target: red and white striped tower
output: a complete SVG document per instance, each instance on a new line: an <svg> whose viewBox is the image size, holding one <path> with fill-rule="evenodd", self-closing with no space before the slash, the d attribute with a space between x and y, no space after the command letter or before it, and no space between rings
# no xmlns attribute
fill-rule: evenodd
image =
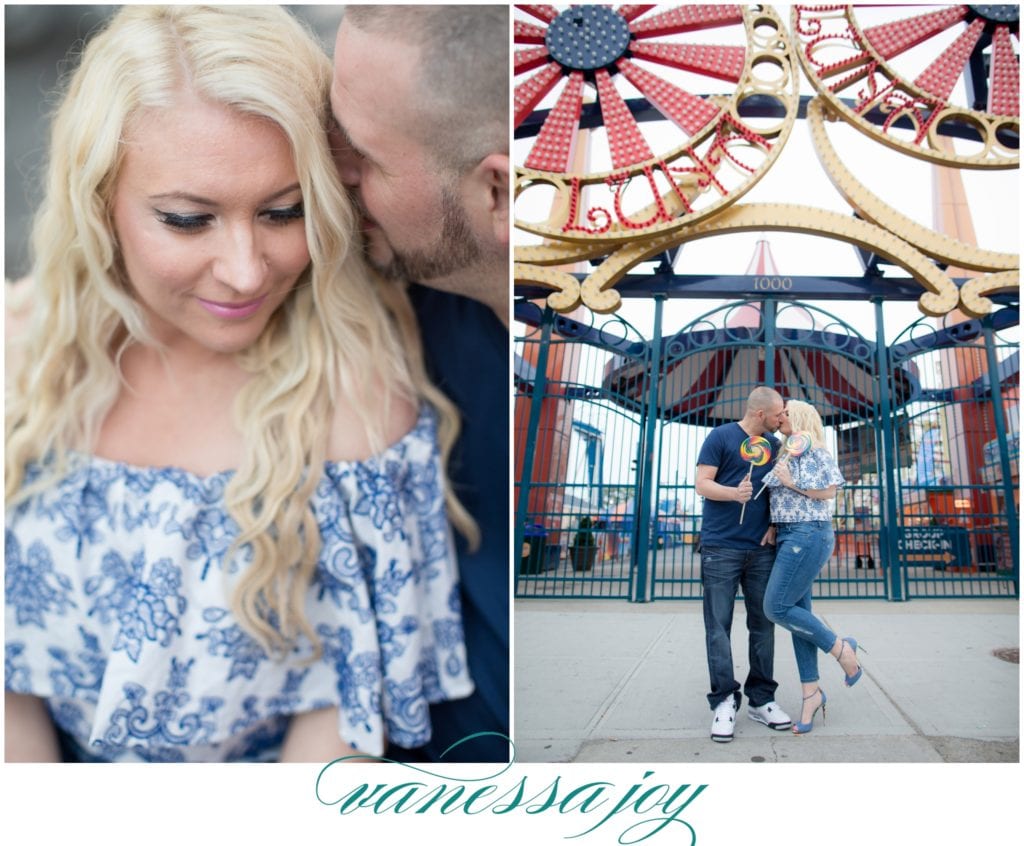
<svg viewBox="0 0 1024 846"><path fill-rule="evenodd" d="M745 272L749 276L774 278L780 276L769 241L762 238L757 241L750 261ZM753 302L740 305L730 311L726 323L726 328L756 328L762 324L761 302ZM815 328L815 321L813 315L806 308L786 309L789 325L797 324L797 328Z"/></svg>
<svg viewBox="0 0 1024 846"><path fill-rule="evenodd" d="M960 501L970 498L970 514L987 516L970 516L976 527L990 523L992 506L987 491L982 489L981 469L985 462L984 445L997 436L991 401L976 399L970 386L987 373L988 367L983 342L979 340L940 352L943 382L954 387L955 403L945 408L943 421L954 483ZM978 244L961 172L952 168L933 166L933 222L936 230L967 244ZM976 271L950 266L947 270L950 276L972 277L980 274ZM969 319L966 314L957 310L938 323L950 324ZM940 522L958 522L951 514L939 515ZM951 149L953 143L939 135L939 142Z"/></svg>
<svg viewBox="0 0 1024 846"><path fill-rule="evenodd" d="M753 254L746 270L748 276L775 278L780 276L768 239L761 238L756 242ZM760 302L742 304L729 311L726 321L726 328L758 328L762 322L762 307ZM815 329L817 325L813 314L807 308L787 308L785 312L785 319L788 326L801 329Z"/></svg>
<svg viewBox="0 0 1024 846"><path fill-rule="evenodd" d="M565 485L568 480L572 421L572 402L561 396L562 386L576 381L580 364L579 351L569 344L551 344L548 350L547 381L555 386L552 394L543 399L531 477L533 486L527 508L533 514L553 515L564 512ZM573 123L563 127L558 142L558 155L565 156L563 170L583 173L589 169L590 143L590 129L579 129ZM525 432L533 399L519 394L515 402L515 431ZM523 475L525 460L525 439L514 437L515 477L517 484ZM561 543L560 527L549 517L545 517L549 545ZM567 202L553 205L550 215L551 221L564 222L570 214ZM538 364L539 344L528 344L524 350L524 358L534 367ZM581 305L570 317L587 322L586 309ZM580 271L586 268L582 263L569 265L560 268L569 271ZM582 108L582 88L579 103L573 103L573 108ZM548 149L538 144L538 149Z"/></svg>
<svg viewBox="0 0 1024 846"><path fill-rule="evenodd" d="M746 270L746 275L763 276L778 276L779 272L775 263L769 243L766 239L759 239L755 246L754 252ZM731 311L727 323L728 328L755 328L761 325L762 319L760 303L746 303Z"/></svg>

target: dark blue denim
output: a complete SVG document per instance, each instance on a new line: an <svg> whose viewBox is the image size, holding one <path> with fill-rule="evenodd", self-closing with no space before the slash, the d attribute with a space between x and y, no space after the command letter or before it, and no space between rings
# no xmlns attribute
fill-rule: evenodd
<svg viewBox="0 0 1024 846"><path fill-rule="evenodd" d="M777 683L773 678L774 650L774 626L764 613L764 597L775 556L775 546L765 546L752 550L741 550L704 545L701 550L702 566L703 606L707 656L711 687L707 698L712 710L730 695L740 704L740 683L735 679L731 640L731 629L738 586L742 589L747 614L749 671L743 689L752 707L761 706L774 700Z"/></svg>
<svg viewBox="0 0 1024 846"><path fill-rule="evenodd" d="M811 598L813 582L831 555L834 547L834 533L831 521L805 521L778 524L777 535L778 552L765 596L765 612L769 619L790 631L801 682L810 683L818 680L817 649L827 652L834 646L836 635L811 612Z"/></svg>

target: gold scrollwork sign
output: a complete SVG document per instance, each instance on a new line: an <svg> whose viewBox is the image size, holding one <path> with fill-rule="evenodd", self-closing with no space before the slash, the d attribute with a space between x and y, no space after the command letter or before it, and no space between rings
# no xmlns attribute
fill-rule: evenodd
<svg viewBox="0 0 1024 846"><path fill-rule="evenodd" d="M793 37L770 6L688 6L648 13L649 6L604 7L594 14L603 24L621 24L624 40L598 70L579 70L536 25L517 27L517 43L545 44L517 53L517 73L545 66L516 89L517 122L525 118L545 94L565 80L565 89L546 118L530 151L516 171L516 227L544 241L515 247L515 282L549 288L548 305L564 314L582 304L599 313L613 312L622 304L614 285L640 263L689 241L740 231L792 231L844 241L863 247L902 268L924 289L917 304L923 313L942 317L957 308L979 318L993 309L988 295L1019 286L1019 255L990 251L940 234L893 209L868 190L838 155L825 130L826 122L841 117L894 149L949 166L984 169L1016 167L1018 159L999 142L1020 120L1006 115L984 115L988 142L979 156L945 155L928 140L936 128L929 125L915 144L894 143L888 128L873 131L861 113L854 118L826 82L842 71L826 64L836 44L853 43L859 51L848 63L851 80L859 74L866 83L881 80L899 97L908 92L923 102L929 93L904 85L886 62L887 38L910 33L918 18L895 22L888 28L860 29L847 6L793 7ZM808 105L806 123L817 157L835 188L857 216L790 204L737 202L776 161L795 121L801 63L819 93ZM590 173L573 171L572 149L581 136L580 111L587 84L595 88L611 156L612 170ZM663 153L653 152L614 85L624 77L664 116L664 127L683 131L683 142ZM649 61L734 81L733 95L696 96L643 69ZM652 36L686 38L695 30L727 31L744 28L746 47L648 41ZM554 194L544 220L525 220L523 199L541 185ZM774 103L779 122L743 120L740 106L748 100ZM793 291L791 277L759 276L753 280L753 293ZM968 281L960 290L939 265L968 268L986 275ZM523 7L524 13L543 18L555 29L559 13L552 7ZM587 260L595 264L582 283L566 270ZM944 26L960 13L954 11L926 19L929 26ZM1009 83L1001 82L996 103L1011 102ZM592 43L584 38L575 48L584 56ZM1007 64L1006 45L1000 40L998 61ZM980 114L961 109L956 116L976 118ZM947 120L948 102L935 120Z"/></svg>

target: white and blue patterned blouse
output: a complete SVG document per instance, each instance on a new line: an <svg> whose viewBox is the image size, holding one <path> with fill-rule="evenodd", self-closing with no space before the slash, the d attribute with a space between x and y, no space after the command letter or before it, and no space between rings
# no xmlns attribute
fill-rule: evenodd
<svg viewBox="0 0 1024 846"><path fill-rule="evenodd" d="M830 521L834 515L835 499L816 500L783 486L776 477L773 469L765 478L770 490L770 511L772 523L788 523L810 521ZM795 485L803 490L823 490L831 486L842 486L846 482L829 450L819 447L814 447L797 457L790 459L787 463Z"/></svg>
<svg viewBox="0 0 1024 846"><path fill-rule="evenodd" d="M311 504L323 535L319 564L307 597L306 616L322 643L322 657L308 664L313 646L305 640L283 661L270 658L234 619L228 608L239 567L225 566L224 555L238 529L221 504L231 470L204 478L175 468L142 468L94 457L86 458L62 480L8 512L6 534L6 638L5 671L6 689L46 699L53 719L86 761L263 761L277 758L290 715L330 706L339 706L339 736L358 751L381 755L386 738L406 748L424 744L430 737L429 703L468 696L474 688L467 672L452 539L443 498L435 413L424 406L414 429L374 458L352 462L329 462Z"/></svg>

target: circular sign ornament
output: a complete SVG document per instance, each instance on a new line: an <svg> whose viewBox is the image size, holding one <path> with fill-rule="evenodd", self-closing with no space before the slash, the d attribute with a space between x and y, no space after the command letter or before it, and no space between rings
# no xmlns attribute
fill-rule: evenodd
<svg viewBox="0 0 1024 846"><path fill-rule="evenodd" d="M777 158L794 123L798 108L798 65L784 23L769 6L690 4L652 13L652 5L572 6L560 12L554 6L517 6L540 23L516 20L514 123L522 136L524 128L537 129L530 148L516 172L516 227L553 242L601 247L586 253L606 255L618 245L663 235L708 217L737 200L757 182ZM575 146L582 131L593 126L604 131L603 165L576 165ZM633 110L648 106L658 113L659 137L672 136L662 147L646 137ZM687 82L702 92L708 79L718 80L724 93L701 97L687 88ZM584 115L584 98L597 95L599 113ZM534 111L548 94L556 98L549 111ZM539 219L526 220L526 210L539 206Z"/></svg>
<svg viewBox="0 0 1024 846"><path fill-rule="evenodd" d="M575 6L551 20L545 39L545 44L552 58L564 68L583 71L592 71L613 64L626 54L631 38L628 22L622 15L605 6Z"/></svg>
<svg viewBox="0 0 1024 846"><path fill-rule="evenodd" d="M1019 166L1019 5L955 5L916 10L909 6L892 6L891 21L864 28L857 20L857 5L794 5L791 15L792 29L802 67L818 93L827 100L833 112L866 135L893 148L936 164L979 169L1013 168ZM931 62L908 80L899 72L907 54L932 49ZM964 90L978 91L979 85L958 85L962 77L984 78L987 102L965 102ZM940 138L944 134L970 139L970 151L956 150Z"/></svg>

